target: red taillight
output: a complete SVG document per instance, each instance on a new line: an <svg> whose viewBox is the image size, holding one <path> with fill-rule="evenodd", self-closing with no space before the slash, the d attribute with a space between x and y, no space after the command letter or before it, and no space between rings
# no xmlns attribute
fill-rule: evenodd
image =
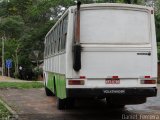
<svg viewBox="0 0 160 120"><path fill-rule="evenodd" d="M144 76L144 78L151 78L151 76Z"/></svg>
<svg viewBox="0 0 160 120"><path fill-rule="evenodd" d="M119 79L119 77L117 76L112 76L113 79Z"/></svg>
<svg viewBox="0 0 160 120"><path fill-rule="evenodd" d="M156 80L141 80L141 84L156 84Z"/></svg>
<svg viewBox="0 0 160 120"><path fill-rule="evenodd" d="M69 80L68 83L68 85L84 85L85 84L84 80Z"/></svg>

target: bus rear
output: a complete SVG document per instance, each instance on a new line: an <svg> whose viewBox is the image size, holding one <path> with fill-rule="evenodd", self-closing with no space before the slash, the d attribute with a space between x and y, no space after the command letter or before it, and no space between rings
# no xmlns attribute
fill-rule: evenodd
<svg viewBox="0 0 160 120"><path fill-rule="evenodd" d="M132 104L137 104L144 103L148 97L156 96L157 92L156 86L157 80L157 57L156 38L155 31L154 14L152 8L133 5L111 4L102 4L96 5L82 5L80 13L80 32L81 60L81 69L78 71L74 70L73 67L68 65L71 71L67 73L67 97L92 97L105 98L110 103L119 105ZM74 55L71 50L71 55L69 61L71 61L70 63L74 64L72 59ZM76 15L72 18L75 19Z"/></svg>

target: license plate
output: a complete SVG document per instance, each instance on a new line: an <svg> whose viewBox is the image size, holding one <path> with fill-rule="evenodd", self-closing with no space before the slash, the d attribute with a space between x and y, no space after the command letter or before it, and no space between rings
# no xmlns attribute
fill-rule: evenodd
<svg viewBox="0 0 160 120"><path fill-rule="evenodd" d="M103 90L103 93L108 94L125 94L127 92L124 90Z"/></svg>
<svg viewBox="0 0 160 120"><path fill-rule="evenodd" d="M112 80L113 79L109 80L108 79L104 81L106 82L104 83L109 84L120 84L120 80L119 79L117 80L114 79Z"/></svg>

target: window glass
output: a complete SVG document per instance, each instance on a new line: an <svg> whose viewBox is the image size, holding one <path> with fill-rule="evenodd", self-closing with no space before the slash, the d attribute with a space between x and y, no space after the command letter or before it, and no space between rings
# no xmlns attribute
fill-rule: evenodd
<svg viewBox="0 0 160 120"><path fill-rule="evenodd" d="M49 34L48 41L48 55L50 55L50 36Z"/></svg>
<svg viewBox="0 0 160 120"><path fill-rule="evenodd" d="M57 51L57 46L56 48L57 44L57 39L58 37L57 32L58 28L56 26L55 33L55 41L54 50L56 55Z"/></svg>
<svg viewBox="0 0 160 120"><path fill-rule="evenodd" d="M54 39L53 33L53 29L51 32L51 55L53 55L53 37Z"/></svg>
<svg viewBox="0 0 160 120"><path fill-rule="evenodd" d="M60 53L61 50L61 46L62 34L62 22L61 20L59 27L59 42L58 49Z"/></svg>
<svg viewBox="0 0 160 120"><path fill-rule="evenodd" d="M52 32L52 56L54 53L54 36L55 38L54 33L54 29Z"/></svg>
<svg viewBox="0 0 160 120"><path fill-rule="evenodd" d="M83 11L80 13L82 14L81 19L81 28L80 33L81 43L89 43L100 44L98 43L104 44L123 45L130 45L134 44L138 45L149 44L150 42L150 15L147 11L134 10L106 9L95 10L97 9L93 10L89 10Z"/></svg>
<svg viewBox="0 0 160 120"><path fill-rule="evenodd" d="M47 58L49 54L49 37L47 37Z"/></svg>
<svg viewBox="0 0 160 120"><path fill-rule="evenodd" d="M63 18L64 19L60 21L56 26L50 33L46 38L45 49L45 56L53 55L61 51L64 51L65 49L66 40L67 36L67 27L68 19L68 15L67 15Z"/></svg>
<svg viewBox="0 0 160 120"><path fill-rule="evenodd" d="M57 40L57 44L56 49L57 47L57 54L59 51L59 45L60 33L60 24L58 24L57 29L58 27L57 33L57 37L58 35Z"/></svg>
<svg viewBox="0 0 160 120"><path fill-rule="evenodd" d="M62 49L65 49L66 40L67 36L67 29L68 23L67 25L68 21L68 15L64 17L63 24L63 36Z"/></svg>
<svg viewBox="0 0 160 120"><path fill-rule="evenodd" d="M48 56L47 55L47 51L46 49L47 47L47 43L46 45L47 41L47 36L45 39L44 47L45 45L44 53L44 57Z"/></svg>

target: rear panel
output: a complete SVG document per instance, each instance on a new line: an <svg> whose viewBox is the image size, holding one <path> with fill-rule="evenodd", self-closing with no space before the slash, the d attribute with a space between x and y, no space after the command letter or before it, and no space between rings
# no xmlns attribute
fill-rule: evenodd
<svg viewBox="0 0 160 120"><path fill-rule="evenodd" d="M141 80L145 76L149 76L155 79L157 78L157 66L156 68L157 60L156 42L155 35L154 15L150 13L152 9L146 9L123 7L124 8L118 7L109 7L97 8L85 9L84 10L82 6L81 15L81 34L80 39L82 47L81 58L82 63L82 67L80 71L76 73L71 67L72 71L71 74L67 74L67 79L76 79L81 77L79 76L85 76L85 85L68 85L67 83L67 88L90 88L123 87L155 87L157 84L150 84L152 85L146 84L147 85L141 84ZM119 84L106 84L105 80L113 76L117 76L121 79ZM72 50L71 53L69 64L72 65ZM71 73L68 70L67 73Z"/></svg>

